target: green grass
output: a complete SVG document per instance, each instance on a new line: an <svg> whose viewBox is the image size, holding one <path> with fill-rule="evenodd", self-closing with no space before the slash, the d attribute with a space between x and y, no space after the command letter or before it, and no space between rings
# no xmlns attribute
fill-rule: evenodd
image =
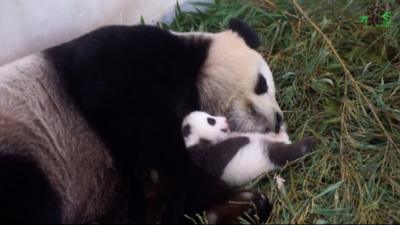
<svg viewBox="0 0 400 225"><path fill-rule="evenodd" d="M359 17L369 13L367 9L378 1L318 1L312 0L300 1L299 5L325 36L320 33L291 1L256 0L252 1L226 0L219 0L204 13L192 14L178 12L171 29L182 31L219 31L226 28L230 16L242 18L254 27L263 39L263 44L258 50L265 58L273 71L278 91L277 98L285 113L290 135L293 140L298 140L306 136L314 136L320 143L315 152L304 158L288 165L281 170L266 174L264 178L251 185L251 189L266 193L274 204L274 209L269 223L400 223L400 2L393 0L387 6L393 15L392 26L388 28L372 25L364 25L359 22ZM285 190L278 190L273 178L277 173L286 180Z"/></svg>

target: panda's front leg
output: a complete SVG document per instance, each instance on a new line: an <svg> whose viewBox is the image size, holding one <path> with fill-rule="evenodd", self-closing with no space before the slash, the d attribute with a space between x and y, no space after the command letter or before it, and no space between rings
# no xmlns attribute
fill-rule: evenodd
<svg viewBox="0 0 400 225"><path fill-rule="evenodd" d="M280 167L284 166L287 162L293 161L304 156L305 155L310 152L317 143L315 139L313 138L306 138L296 143L289 144L278 142L276 142L268 143L267 147L268 155L271 161L271 162Z"/></svg>

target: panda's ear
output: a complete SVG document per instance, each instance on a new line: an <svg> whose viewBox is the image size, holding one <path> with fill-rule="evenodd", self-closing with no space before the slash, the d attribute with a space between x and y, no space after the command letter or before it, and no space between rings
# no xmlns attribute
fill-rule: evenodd
<svg viewBox="0 0 400 225"><path fill-rule="evenodd" d="M250 48L255 49L261 45L261 40L255 30L250 27L247 23L241 20L236 18L232 18L229 22L229 27L232 31L236 32L243 38L246 43Z"/></svg>

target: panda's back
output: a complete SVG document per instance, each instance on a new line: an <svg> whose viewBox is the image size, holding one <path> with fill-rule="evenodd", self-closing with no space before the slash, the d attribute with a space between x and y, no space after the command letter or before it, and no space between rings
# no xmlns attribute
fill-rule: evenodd
<svg viewBox="0 0 400 225"><path fill-rule="evenodd" d="M0 156L17 155L31 158L43 172L59 198L64 222L69 223L85 222L107 216L103 214L109 210L117 184L111 158L107 150L89 127L63 90L53 69L49 67L42 54L35 54L6 65L0 68Z"/></svg>

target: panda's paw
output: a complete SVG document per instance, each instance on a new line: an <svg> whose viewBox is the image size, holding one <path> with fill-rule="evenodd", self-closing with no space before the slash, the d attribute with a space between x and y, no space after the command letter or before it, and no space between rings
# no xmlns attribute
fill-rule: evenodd
<svg viewBox="0 0 400 225"><path fill-rule="evenodd" d="M268 199L264 195L247 191L243 191L245 192L240 192L234 196L227 202L212 209L207 211L207 222L210 224L235 224L239 223L241 218L251 224L260 224L266 221L271 213L272 207Z"/></svg>
<svg viewBox="0 0 400 225"><path fill-rule="evenodd" d="M306 154L312 151L315 146L316 146L318 142L316 141L317 140L311 137L307 137L300 141L300 143L302 147L301 146L302 150L302 153L305 154Z"/></svg>
<svg viewBox="0 0 400 225"><path fill-rule="evenodd" d="M243 194L248 196L248 201L250 202L251 206L245 213L245 215L243 215L243 218L251 223L261 224L262 223L266 222L272 210L272 206L269 201L267 197L265 195L258 193L245 192Z"/></svg>

